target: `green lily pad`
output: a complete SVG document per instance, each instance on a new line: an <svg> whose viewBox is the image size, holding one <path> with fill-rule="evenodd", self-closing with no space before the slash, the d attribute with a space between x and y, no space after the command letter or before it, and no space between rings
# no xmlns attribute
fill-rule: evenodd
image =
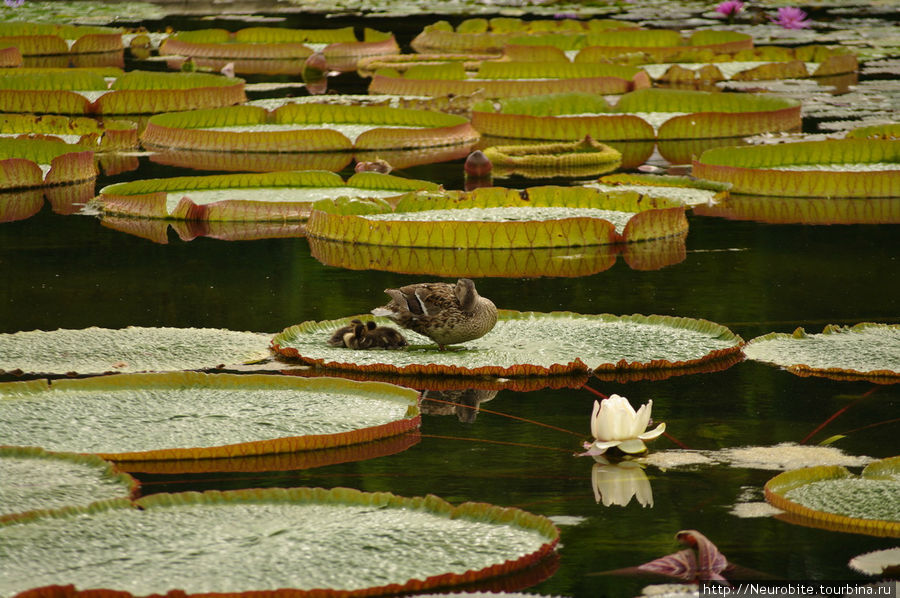
<svg viewBox="0 0 900 598"><path fill-rule="evenodd" d="M370 172L357 173L345 182L335 173L321 171L290 171L256 174L218 175L145 180L114 184L102 189L96 203L105 214L116 214L150 218L221 221L278 221L306 219L314 202L326 197L375 198L393 198L415 189L438 190L437 184Z"/></svg>
<svg viewBox="0 0 900 598"><path fill-rule="evenodd" d="M319 368L378 372L411 375L437 375L519 377L556 375L582 371L660 370L681 368L725 358L740 351L742 340L726 328L708 321L660 316L644 316L584 315L567 312L542 313L501 310L498 322L490 333L479 339L461 345L455 350L441 351L427 338L410 331L403 331L411 345L406 350L354 350L330 347L325 341L335 329L348 323L351 318L319 322L306 322L286 329L272 340L273 349L280 355L296 359ZM378 323L391 325L386 318L373 318Z"/></svg>
<svg viewBox="0 0 900 598"><path fill-rule="evenodd" d="M612 31L603 36L598 36L590 40L592 43L580 50L574 60L586 63L612 61L620 62L624 60L630 63L673 61L687 62L682 56L687 53L728 54L754 48L751 35L730 31L719 31L707 30L694 32L689 37L683 36L677 31L662 29L654 30L624 31Z"/></svg>
<svg viewBox="0 0 900 598"><path fill-rule="evenodd" d="M569 143L536 144L489 146L484 149L484 153L493 165L492 175L499 176L506 174L520 173L526 176L589 176L611 171L621 164L622 154L617 150L587 137L581 141Z"/></svg>
<svg viewBox="0 0 900 598"><path fill-rule="evenodd" d="M348 242L399 247L493 248L532 248L600 245L641 241L681 235L688 229L683 206L662 198L644 198L635 193L603 193L589 188L544 186L521 191L502 188L480 188L470 192L449 191L412 193L403 197L392 210L382 202L324 200L315 205L307 226L308 236Z"/></svg>
<svg viewBox="0 0 900 598"><path fill-rule="evenodd" d="M407 109L306 103L285 105L271 113L258 106L244 106L163 114L151 117L141 137L142 144L151 149L173 149L250 152L329 152L423 148L454 145L475 142L479 136L464 117L447 114Z"/></svg>
<svg viewBox="0 0 900 598"><path fill-rule="evenodd" d="M732 193L785 197L862 198L877 198L896 197L900 186L900 142L880 139L850 139L712 149L705 152L693 162L693 175L699 178L732 184Z"/></svg>
<svg viewBox="0 0 900 598"><path fill-rule="evenodd" d="M137 125L129 121L106 120L102 122L91 118L83 117L68 118L64 116L46 115L39 117L32 114L2 114L0 118L0 133L3 137L29 135L80 145L87 149L103 151L130 149L136 149L138 145Z"/></svg>
<svg viewBox="0 0 900 598"><path fill-rule="evenodd" d="M111 464L97 456L47 452L40 448L26 447L0 446L0 476L5 481L0 488L0 522L15 513L72 506L85 505L96 501L117 498L128 498L137 492L138 484L134 478L115 469Z"/></svg>
<svg viewBox="0 0 900 598"><path fill-rule="evenodd" d="M895 198L873 198L863 197L845 198L785 197L746 195L732 195L711 203L694 207L694 214L744 221L754 221L775 224L831 225L836 224L900 224L900 202Z"/></svg>
<svg viewBox="0 0 900 598"><path fill-rule="evenodd" d="M598 182L586 185L604 191L633 191L646 196L663 197L693 207L722 200L728 197L728 185L698 180L691 177L683 176L620 173L600 177Z"/></svg>
<svg viewBox="0 0 900 598"><path fill-rule="evenodd" d="M329 448L374 440L407 432L420 426L416 392L381 383L368 384L337 379L308 379L289 376L182 373L130 374L55 381L51 384L43 380L0 384L1 437L10 444L36 444L50 450L91 453L113 460L196 459L269 454Z"/></svg>
<svg viewBox="0 0 900 598"><path fill-rule="evenodd" d="M118 29L41 23L15 22L2 22L0 26L0 46L14 45L23 56L61 55L110 52L122 52L124 48L122 41L122 31Z"/></svg>
<svg viewBox="0 0 900 598"><path fill-rule="evenodd" d="M743 349L748 359L765 362L782 367L795 374L827 376L845 378L865 378L877 381L896 382L900 374L900 324L859 323L851 327L830 325L825 327L822 333L809 335L800 327L791 334L772 333L752 339Z"/></svg>
<svg viewBox="0 0 900 598"><path fill-rule="evenodd" d="M623 95L612 108L601 98L587 94L557 94L500 100L496 103L482 102L475 105L471 124L484 135L508 137L561 140L583 139L586 135L602 141L616 140L687 139L744 136L764 132L788 130L800 126L800 104L795 100L771 96L664 89L640 89Z"/></svg>
<svg viewBox="0 0 900 598"><path fill-rule="evenodd" d="M0 583L0 594L11 595L37 586L71 584L79 591L105 588L139 596L177 591L190 595L265 591L274 596L314 595L329 590L346 597L416 591L476 582L530 568L552 556L560 534L548 519L513 508L502 508L480 503L465 503L455 507L436 497L402 498L389 493L365 493L345 488L323 489L297 488L155 495L137 500L138 510L126 501L114 501L1 524L0 539L4 548L0 563L6 573Z"/></svg>
<svg viewBox="0 0 900 598"><path fill-rule="evenodd" d="M0 74L0 111L12 113L62 114L152 114L177 110L185 110L226 106L246 101L244 80L203 73L168 73L133 71L123 74L119 69L9 69ZM105 77L114 78L111 84Z"/></svg>
<svg viewBox="0 0 900 598"><path fill-rule="evenodd" d="M81 146L67 144L62 142L44 139L0 139L0 189L17 189L74 183L91 180L96 177L98 173L94 160L94 153Z"/></svg>
<svg viewBox="0 0 900 598"><path fill-rule="evenodd" d="M234 364L267 357L267 335L256 333L204 328L156 328L130 327L122 329L109 329L92 327L78 330L34 331L0 334L0 370L60 374L73 373L86 374L116 371L121 372L158 371L215 368L223 364Z"/></svg>
<svg viewBox="0 0 900 598"><path fill-rule="evenodd" d="M769 480L765 487L766 500L793 516L792 522L838 530L879 536L900 537L900 457L892 457L872 463L864 468L860 476L853 475L846 468L839 466L822 466L785 472Z"/></svg>

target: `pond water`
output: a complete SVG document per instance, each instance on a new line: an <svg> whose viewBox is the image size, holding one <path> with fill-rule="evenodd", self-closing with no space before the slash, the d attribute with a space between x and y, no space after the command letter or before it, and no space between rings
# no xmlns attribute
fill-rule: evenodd
<svg viewBox="0 0 900 598"><path fill-rule="evenodd" d="M595 396L585 389L571 388L467 393L466 408L427 403L419 441L405 451L372 459L308 469L246 473L138 474L143 493L264 487L341 486L413 497L433 493L452 503L479 501L518 507L554 518L562 533L557 571L527 591L573 597L634 596L649 580L598 573L634 566L680 549L673 537L678 530L697 529L711 539L732 563L775 577L798 580L859 579L846 563L859 553L896 546L896 540L801 527L770 516L742 517L762 500L762 485L778 471L722 463L716 451L738 447L773 447L784 442L812 446L836 434L847 435L832 445L853 456L884 457L898 454L900 386L799 376L761 363L742 362L721 371L628 382L591 379L587 385L603 393L627 396L635 406L653 399L653 420L667 423L667 434L651 443L651 452L698 451L718 462L645 469L653 504L604 505L594 499L591 458L573 456L590 435L589 418ZM65 328L145 326L206 327L274 333L296 323L362 314L387 301L382 289L436 278L374 270L351 270L323 264L312 255L309 242L300 236L232 242L202 235L187 241L170 229L165 245L110 228L93 216L57 214L47 205L32 218L0 224L0 332ZM579 277L478 278L478 291L502 308L526 311L566 310L582 313L655 314L702 318L722 324L747 340L767 332L820 331L826 325L900 321L900 226L894 224L810 226L733 221L690 214L684 257L659 270L633 270L620 255L610 268ZM437 181L449 189L463 188L462 161L410 168L394 174ZM96 189L122 180L204 173L164 166L142 157L137 171L98 178ZM380 19L369 26L410 36L429 19ZM363 85L351 75L340 75L334 85L352 94ZM233 22L183 20L173 27L241 26ZM500 183L520 188L538 183L513 177ZM523 420L531 420L572 431L568 434ZM190 233L203 233L204 227L189 226ZM329 28L351 23L337 18Z"/></svg>

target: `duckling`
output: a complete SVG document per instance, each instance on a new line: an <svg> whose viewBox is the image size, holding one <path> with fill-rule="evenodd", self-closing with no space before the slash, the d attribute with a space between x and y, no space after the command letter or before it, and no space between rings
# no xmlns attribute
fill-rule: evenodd
<svg viewBox="0 0 900 598"><path fill-rule="evenodd" d="M340 328L334 332L327 342L332 346L356 349L380 348L393 349L404 347L408 344L405 338L399 331L389 327L378 327L374 321L369 321L364 324L361 320L353 319L349 325Z"/></svg>
<svg viewBox="0 0 900 598"><path fill-rule="evenodd" d="M387 316L403 327L427 336L437 343L439 350L444 351L447 345L461 343L482 337L493 328L497 320L497 309L493 302L479 295L472 280L467 278L460 278L455 285L441 282L412 284L396 289L386 289L385 293L391 297L391 301L385 306L373 309L371 313L378 316Z"/></svg>
<svg viewBox="0 0 900 598"><path fill-rule="evenodd" d="M349 325L343 326L335 330L327 342L330 346L339 347L346 346L344 340L345 335L354 333L355 330L358 325L362 325L362 321L358 319L351 320ZM366 326L371 325L372 329L376 326L375 322L368 322Z"/></svg>
<svg viewBox="0 0 900 598"><path fill-rule="evenodd" d="M373 329L370 328L365 335L373 341L373 346L389 349L395 349L404 347L408 345L406 338L397 330L393 328L385 326L379 326Z"/></svg>

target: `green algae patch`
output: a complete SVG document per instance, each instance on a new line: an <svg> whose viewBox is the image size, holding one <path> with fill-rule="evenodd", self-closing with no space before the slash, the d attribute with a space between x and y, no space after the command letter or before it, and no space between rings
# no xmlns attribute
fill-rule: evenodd
<svg viewBox="0 0 900 598"><path fill-rule="evenodd" d="M44 139L0 139L0 190L8 190L77 183L90 180L96 177L98 173L94 160L94 153L80 146L67 144L60 141Z"/></svg>
<svg viewBox="0 0 900 598"><path fill-rule="evenodd" d="M472 124L481 134L502 137L560 140L582 139L587 135L602 141L619 140L670 140L745 136L764 132L788 130L801 126L800 103L791 99L740 94L668 89L639 89L622 95L614 106L607 104L604 99L586 94L571 93L506 99L495 102L483 101L473 107Z"/></svg>
<svg viewBox="0 0 900 598"><path fill-rule="evenodd" d="M900 457L891 457L870 464L864 468L860 476L855 476L842 466L822 466L785 472L770 480L765 487L766 500L789 514L789 521L796 523L840 531L879 536L900 537Z"/></svg>
<svg viewBox="0 0 900 598"><path fill-rule="evenodd" d="M360 351L330 347L325 342L333 330L348 323L350 319L303 323L286 329L272 339L272 347L279 355L321 368L423 376L436 375L517 377L561 375L587 371L660 370L683 368L727 358L740 351L742 340L726 328L708 321L661 316L644 316L584 315L567 312L542 313L502 310L493 330L484 337L442 352L427 338L407 330L403 331L411 345L406 350L388 351L378 350ZM391 324L386 318L373 318L379 324Z"/></svg>
<svg viewBox="0 0 900 598"><path fill-rule="evenodd" d="M151 114L180 110L189 110L227 106L246 101L244 80L203 73L166 73L135 71L123 73L118 69L96 69L12 69L0 74L0 110L10 113L114 115L119 114Z"/></svg>
<svg viewBox="0 0 900 598"><path fill-rule="evenodd" d="M699 178L732 184L732 193L786 197L858 198L883 198L896 197L900 188L900 142L887 139L850 139L815 141L783 144L710 149L693 161L693 175Z"/></svg>
<svg viewBox="0 0 900 598"><path fill-rule="evenodd" d="M460 116L419 110L380 107L303 103L285 105L271 112L257 106L238 106L220 109L170 113L152 116L141 137L142 144L149 149L199 150L221 152L335 152L360 150L418 149L475 142L479 136L466 119Z"/></svg>
<svg viewBox="0 0 900 598"><path fill-rule="evenodd" d="M13 573L0 580L0 594L9 595L40 586L73 585L69 590L86 591L101 588L137 596L182 592L190 596L214 593L235 594L264 591L274 596L315 596L327 592L347 596L395 594L467 584L533 568L554 555L560 533L547 518L513 508L503 508L482 503L464 503L454 507L438 497L404 498L386 492L365 493L350 489L296 488L154 495L137 500L138 510L126 501L109 501L89 508L71 509L3 524L0 528L0 567ZM58 541L64 534L70 541Z"/></svg>
<svg viewBox="0 0 900 598"><path fill-rule="evenodd" d="M1 436L11 444L36 444L50 450L92 453L117 461L169 459L199 459L272 454L346 446L405 433L420 426L416 392L385 384L253 374L206 374L195 372L158 374L125 374L72 380L17 382L0 385Z"/></svg>
<svg viewBox="0 0 900 598"><path fill-rule="evenodd" d="M138 484L135 479L116 470L110 463L96 456L48 452L35 447L0 446L0 476L4 481L0 489L0 521L25 512L91 504L96 501L118 498L128 498L137 492Z"/></svg>
<svg viewBox="0 0 900 598"><path fill-rule="evenodd" d="M900 376L900 324L859 323L853 326L826 326L821 334L808 334L800 327L791 334L772 333L752 339L743 349L748 359L765 362L782 367L797 375L814 375L849 379L863 378L875 381L896 382Z"/></svg>
<svg viewBox="0 0 900 598"><path fill-rule="evenodd" d="M399 247L494 248L534 248L601 245L642 241L680 235L688 231L683 205L661 198L645 198L635 193L600 193L597 189L545 186L520 191L501 188L482 188L469 192L451 191L410 193L401 198L393 209L383 202L363 201L322 201L315 205L307 226L308 236L345 242Z"/></svg>
<svg viewBox="0 0 900 598"><path fill-rule="evenodd" d="M327 198L391 198L418 189L438 190L437 184L370 172L357 173L345 181L334 173L322 171L283 172L218 175L141 180L115 184L102 189L96 203L103 213L148 218L218 221L269 221L306 220L314 202Z"/></svg>
<svg viewBox="0 0 900 598"><path fill-rule="evenodd" d="M84 329L61 329L54 331L40 330L0 334L0 371L50 374L161 371L215 368L268 357L266 345L269 336L264 334L205 328L168 328L130 327L122 329L111 329L93 327Z"/></svg>

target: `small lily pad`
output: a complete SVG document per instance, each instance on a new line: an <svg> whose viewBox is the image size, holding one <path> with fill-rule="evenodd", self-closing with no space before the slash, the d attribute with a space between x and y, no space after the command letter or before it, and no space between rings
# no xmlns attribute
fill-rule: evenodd
<svg viewBox="0 0 900 598"><path fill-rule="evenodd" d="M94 153L81 146L43 139L0 139L0 189L17 189L74 183L94 179L98 173L94 160Z"/></svg>
<svg viewBox="0 0 900 598"><path fill-rule="evenodd" d="M15 513L64 507L84 505L97 501L115 498L128 498L137 492L138 484L135 479L116 470L111 464L96 456L49 452L33 447L0 446L0 476L4 481L0 488L0 522Z"/></svg>
<svg viewBox="0 0 900 598"><path fill-rule="evenodd" d="M157 371L215 368L223 364L233 364L268 357L266 342L270 337L264 334L217 329L128 327L123 329L109 329L92 327L84 329L61 329L54 331L34 331L0 334L0 370L50 374Z"/></svg>
<svg viewBox="0 0 900 598"><path fill-rule="evenodd" d="M137 500L137 509L126 501L115 501L0 524L0 541L4 547L0 565L7 574L0 581L0 594L11 595L39 586L72 584L74 592L107 588L131 596L162 595L174 591L188 595L233 594L264 591L276 596L314 595L328 590L344 597L414 592L472 583L534 568L553 557L560 533L548 519L519 510L469 502L455 507L436 497L402 498L386 492L365 493L345 488L325 489L297 488L155 495Z"/></svg>
<svg viewBox="0 0 900 598"><path fill-rule="evenodd" d="M417 392L381 383L364 383L331 378L307 379L289 376L219 374L211 375L194 372L156 374L130 374L48 382L44 380L0 384L0 435L11 444L36 444L50 450L89 453L113 460L200 459L292 452L349 445L400 434L419 427Z"/></svg>
<svg viewBox="0 0 900 598"><path fill-rule="evenodd" d="M775 506L789 513L793 522L849 532L880 536L900 537L900 457L892 457L868 464L860 476L853 475L846 468L838 466L822 466L785 472L771 479L765 486L766 500Z"/></svg>
<svg viewBox="0 0 900 598"><path fill-rule="evenodd" d="M900 548L892 548L888 549L875 551L859 555L851 559L848 564L850 568L858 572L866 575L879 576L887 576L891 575L888 571L897 571L900 567Z"/></svg>
<svg viewBox="0 0 900 598"><path fill-rule="evenodd" d="M772 333L750 340L744 348L744 353L750 359L784 367L792 373L803 375L835 376L846 378L865 378L877 381L896 382L900 374L900 324L861 323L851 327L830 325L825 327L822 333L809 335L800 327L791 334Z"/></svg>
<svg viewBox="0 0 900 598"><path fill-rule="evenodd" d="M410 346L404 350L371 350L359 351L331 347L325 342L333 330L348 323L351 318L319 322L306 322L286 329L272 339L273 349L280 355L298 360L318 368L414 375L496 376L500 377L547 376L592 370L603 372L623 370L665 370L683 368L727 358L740 350L742 340L726 328L708 321L664 316L644 316L584 315L567 312L542 313L501 310L498 321L493 330L481 338L442 352L427 338L410 331L404 331ZM387 318L373 318L377 323L389 325Z"/></svg>

